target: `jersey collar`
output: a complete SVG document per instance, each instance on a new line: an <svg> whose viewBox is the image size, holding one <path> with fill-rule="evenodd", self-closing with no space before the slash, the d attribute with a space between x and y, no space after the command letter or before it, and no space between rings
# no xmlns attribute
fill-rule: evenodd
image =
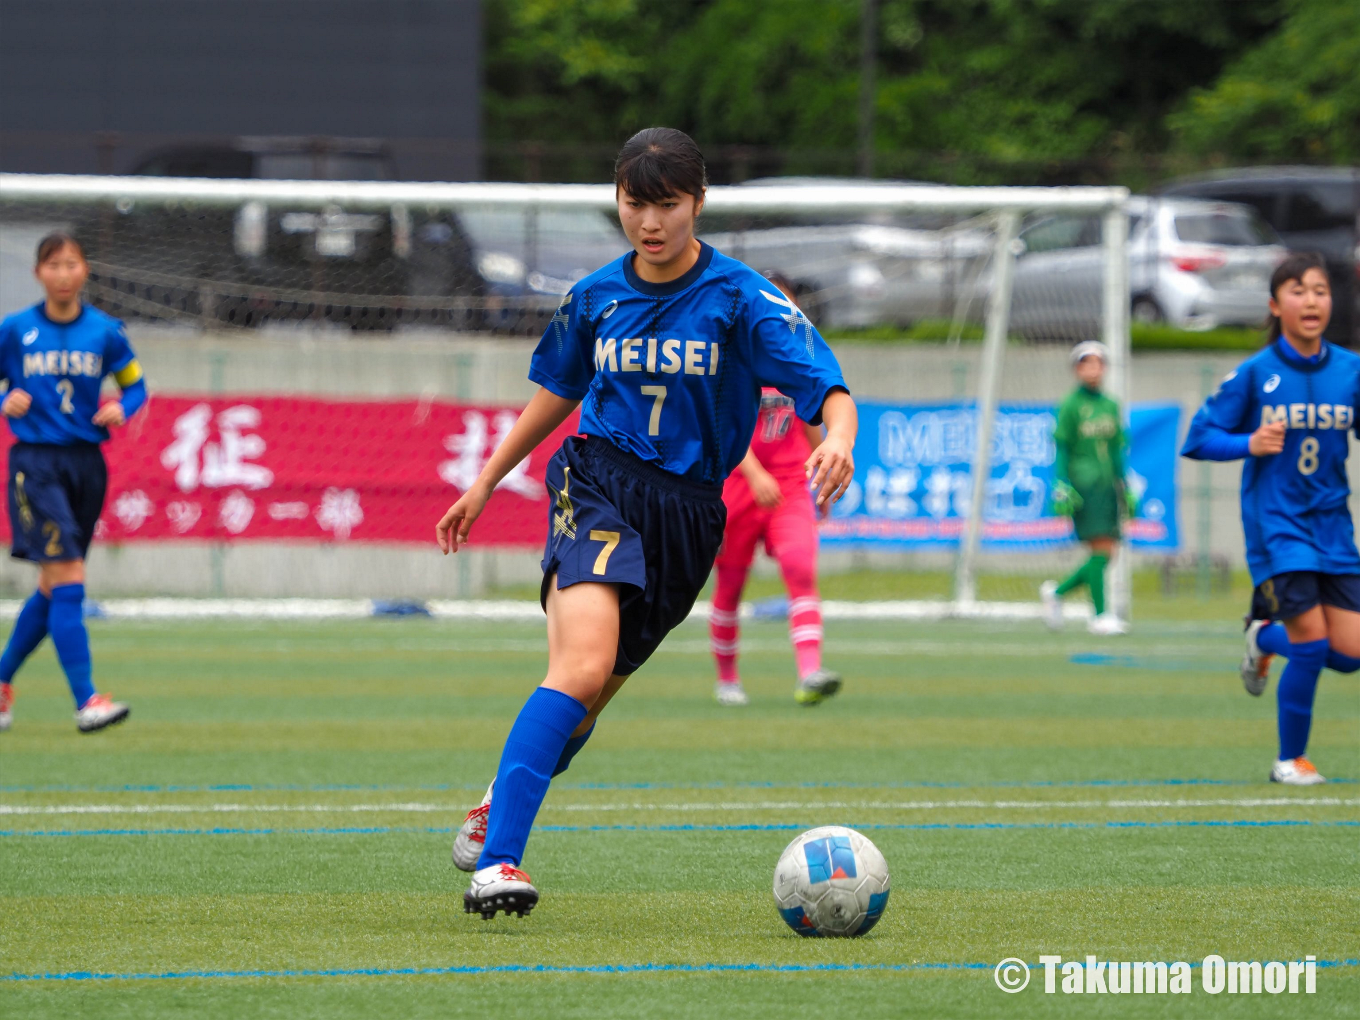
<svg viewBox="0 0 1360 1020"><path fill-rule="evenodd" d="M708 267L712 260L714 249L700 240L701 251L695 264L681 276L667 283L657 284L642 280L634 271L633 264L636 253L630 253L623 258L623 269L626 281L635 291L650 296L669 296L680 292L691 286Z"/></svg>
<svg viewBox="0 0 1360 1020"><path fill-rule="evenodd" d="M82 320L86 312L87 307L82 300L79 313L74 319L64 322L59 322L50 318L46 312L45 308L46 302L44 300L39 302L32 308L37 316L50 325L62 327L74 325Z"/></svg>
<svg viewBox="0 0 1360 1020"><path fill-rule="evenodd" d="M1293 367L1308 371L1314 370L1326 364L1330 356L1330 344L1324 339L1317 355L1310 357L1302 357L1283 336L1277 338L1274 345L1276 349L1277 356Z"/></svg>

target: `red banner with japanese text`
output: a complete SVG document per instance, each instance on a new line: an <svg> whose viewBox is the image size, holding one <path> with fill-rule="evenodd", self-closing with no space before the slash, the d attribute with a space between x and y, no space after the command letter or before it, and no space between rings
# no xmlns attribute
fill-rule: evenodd
<svg viewBox="0 0 1360 1020"><path fill-rule="evenodd" d="M173 540L299 540L433 543L437 519L477 475L519 417L519 408L424 401L343 401L303 397L249 396L186 397L158 395L103 447L109 467L109 489L96 537L102 541ZM503 480L474 527L470 541L479 546L542 547L547 528L548 496L543 481L547 461L578 423L575 414ZM8 429L3 429L5 450L14 440ZM10 537L7 514L0 537Z"/></svg>

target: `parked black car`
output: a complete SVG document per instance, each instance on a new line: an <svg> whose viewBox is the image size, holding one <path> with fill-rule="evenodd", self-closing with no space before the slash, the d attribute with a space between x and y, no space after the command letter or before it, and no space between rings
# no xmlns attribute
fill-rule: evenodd
<svg viewBox="0 0 1360 1020"><path fill-rule="evenodd" d="M1334 288L1333 322L1328 331L1329 339L1360 348L1360 220L1360 167L1282 167L1245 168L1177 180L1160 189L1160 194L1205 198L1253 205L1274 228L1292 251L1318 251L1325 257Z"/></svg>
<svg viewBox="0 0 1360 1020"><path fill-rule="evenodd" d="M175 202L124 200L72 224L87 244L92 266L90 293L95 303L119 316L255 326L268 322L325 321L362 329L389 329L404 323L531 333L542 329L564 293L578 279L616 257L628 246L616 223L603 213L587 210L468 207L455 210L395 204L388 208L307 208L248 201L234 207ZM380 143L349 139L243 139L233 145L180 148L153 154L137 170L155 176L294 179L381 180L395 177L389 153Z"/></svg>

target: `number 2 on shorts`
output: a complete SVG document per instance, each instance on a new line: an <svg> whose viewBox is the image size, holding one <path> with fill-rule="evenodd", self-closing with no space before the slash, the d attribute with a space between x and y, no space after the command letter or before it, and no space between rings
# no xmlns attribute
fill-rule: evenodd
<svg viewBox="0 0 1360 1020"><path fill-rule="evenodd" d="M649 421L648 435L653 436L659 435L659 427L662 408L667 395L667 387L663 385L644 385L640 387L640 392L645 396L650 396L654 398L654 402Z"/></svg>
<svg viewBox="0 0 1360 1020"><path fill-rule="evenodd" d="M594 564L593 571L595 575L603 575L606 571L608 560L620 541L620 532L592 529L589 534L590 540L605 543Z"/></svg>

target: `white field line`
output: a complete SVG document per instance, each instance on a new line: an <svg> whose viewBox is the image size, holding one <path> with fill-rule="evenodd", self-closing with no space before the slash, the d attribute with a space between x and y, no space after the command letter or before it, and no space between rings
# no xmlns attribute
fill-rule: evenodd
<svg viewBox="0 0 1360 1020"><path fill-rule="evenodd" d="M101 615L113 619L306 619L361 618L375 615L373 600L283 598L269 599L115 598L96 602ZM1039 602L957 602L942 600L911 600L856 602L834 601L822 602L822 617L830 620L883 619L929 621L947 619L1038 620L1043 610ZM542 620L544 612L535 600L432 600L423 603L433 617L445 619L468 619L498 621ZM1076 621L1089 617L1090 610L1083 602L1064 605L1064 615ZM18 600L0 600L0 619L15 619L23 603ZM712 605L708 602L697 602L691 613L691 619L707 619ZM751 603L742 603L740 616L751 618L755 612Z"/></svg>
<svg viewBox="0 0 1360 1020"><path fill-rule="evenodd" d="M1028 810L1108 808L1130 809L1227 807L1246 808L1277 807L1360 807L1360 798L1275 798L1082 800L1060 801L1029 800L1019 801L952 800L948 801L788 801L648 803L590 803L544 804L544 810L575 812L606 812L621 811L728 812L762 810L860 809L871 810L929 811L972 809ZM393 802L343 805L210 803L206 804L129 804L0 805L0 815L29 815L254 813L462 813L467 805L414 802Z"/></svg>

